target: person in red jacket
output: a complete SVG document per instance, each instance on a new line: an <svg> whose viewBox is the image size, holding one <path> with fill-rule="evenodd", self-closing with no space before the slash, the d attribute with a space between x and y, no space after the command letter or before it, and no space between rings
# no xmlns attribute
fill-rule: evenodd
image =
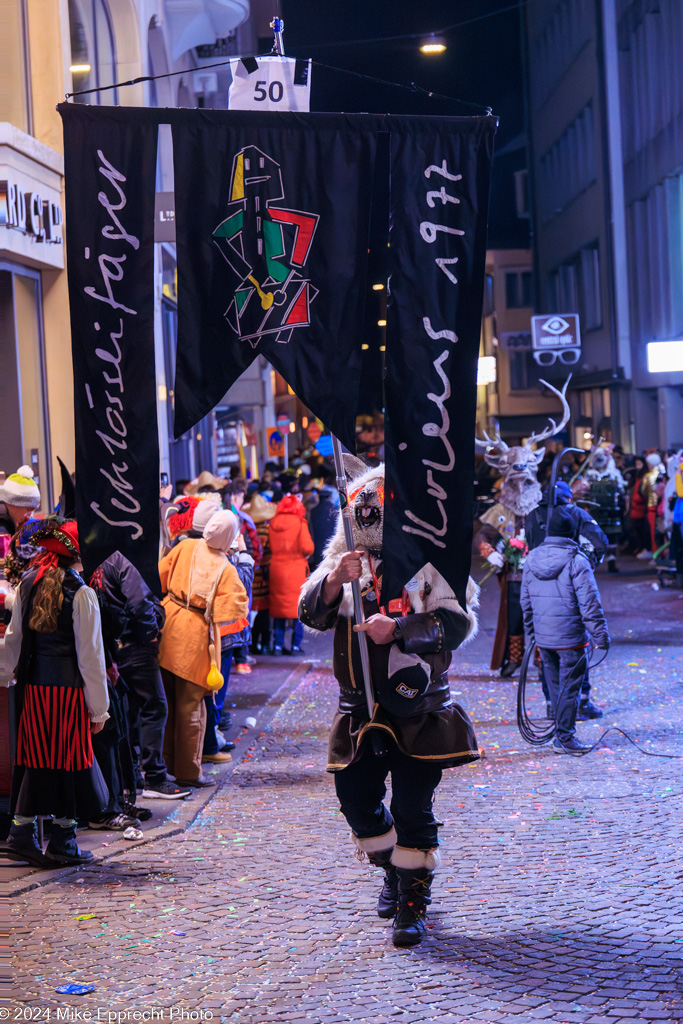
<svg viewBox="0 0 683 1024"><path fill-rule="evenodd" d="M305 516L305 511L299 495L289 494L283 497L270 524L269 539L271 554L269 581L269 595L270 613L273 620L273 654L280 655L285 654L284 643L287 620L292 620L292 638L291 653L302 652L303 625L298 618L298 608L300 591L308 575L308 559L314 550L314 545Z"/></svg>

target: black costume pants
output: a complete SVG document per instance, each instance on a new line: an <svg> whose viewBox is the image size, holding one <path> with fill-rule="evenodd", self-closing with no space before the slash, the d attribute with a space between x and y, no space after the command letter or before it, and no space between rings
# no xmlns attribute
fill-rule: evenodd
<svg viewBox="0 0 683 1024"><path fill-rule="evenodd" d="M133 767L128 735L128 704L125 692L125 684L121 679L115 687L108 683L110 717L105 723L101 731L92 735L93 752L109 790L109 799L101 817L117 815L122 812L122 802L125 790L131 793L131 801L135 803L135 772Z"/></svg>
<svg viewBox="0 0 683 1024"><path fill-rule="evenodd" d="M127 644L118 651L117 666L128 688L131 731L131 738L139 730L140 763L147 783L151 785L166 780L167 771L162 752L165 728L168 715L168 706L159 668L157 644ZM134 757L137 752L133 743Z"/></svg>
<svg viewBox="0 0 683 1024"><path fill-rule="evenodd" d="M358 757L352 764L334 774L336 791L341 804L341 811L355 835L362 840L383 835L395 826L398 845L412 849L429 849L438 846L438 827L432 808L434 793L442 777L442 769L433 763L409 757L401 752L393 741L389 740L389 753L381 759L375 756L366 737ZM390 811L383 802L386 792L386 777L391 772L392 795Z"/></svg>
<svg viewBox="0 0 683 1024"><path fill-rule="evenodd" d="M559 650L540 648L543 669L555 715L557 735L563 741L569 740L574 734L580 692L585 673L587 652L585 648L577 649Z"/></svg>
<svg viewBox="0 0 683 1024"><path fill-rule="evenodd" d="M521 581L512 580L507 582L507 620L508 636L519 636L524 634L523 619L523 615L521 605Z"/></svg>

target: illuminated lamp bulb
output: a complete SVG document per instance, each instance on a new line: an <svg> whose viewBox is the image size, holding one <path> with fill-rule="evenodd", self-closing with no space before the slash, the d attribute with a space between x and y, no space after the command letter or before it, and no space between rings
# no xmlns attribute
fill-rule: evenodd
<svg viewBox="0 0 683 1024"><path fill-rule="evenodd" d="M440 54L446 51L446 43L443 37L432 34L432 35L424 39L420 45L420 51L425 54L429 55Z"/></svg>

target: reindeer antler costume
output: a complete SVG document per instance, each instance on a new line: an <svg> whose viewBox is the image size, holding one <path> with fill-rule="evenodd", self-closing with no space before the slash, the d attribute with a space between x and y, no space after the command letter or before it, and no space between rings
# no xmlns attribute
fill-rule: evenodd
<svg viewBox="0 0 683 1024"><path fill-rule="evenodd" d="M484 450L484 458L488 464L500 470L502 479L499 501L480 517L482 528L475 537L475 546L499 575L501 594L498 623L490 667L494 670L501 668L502 676L511 676L520 665L524 654L524 634L520 602L521 572L510 567L504 556L505 542L524 537L524 517L540 504L542 493L537 477L538 467L545 453L545 447L533 447L560 432L570 419L570 411L566 396L571 374L560 391L546 381L539 381L561 400L563 413L559 423L549 417L549 425L539 433L533 433L524 445L510 446L497 434L494 438L485 433L483 439L475 438L476 445Z"/></svg>

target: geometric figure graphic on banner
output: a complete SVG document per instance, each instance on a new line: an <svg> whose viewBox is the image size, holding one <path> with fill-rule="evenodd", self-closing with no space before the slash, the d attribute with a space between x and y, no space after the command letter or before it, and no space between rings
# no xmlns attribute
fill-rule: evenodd
<svg viewBox="0 0 683 1024"><path fill-rule="evenodd" d="M175 176L175 206L178 271L178 343L175 388L175 432L177 437L210 412L257 355L264 355L308 408L330 426L348 448L355 443L355 419L360 381L360 353L372 176L376 146L375 132L355 132L348 118L335 115L203 110L200 118L171 114Z"/></svg>
<svg viewBox="0 0 683 1024"><path fill-rule="evenodd" d="M232 79L228 94L228 110L287 111L307 112L310 108L310 61L271 55L244 60L234 59L229 60Z"/></svg>
<svg viewBox="0 0 683 1024"><path fill-rule="evenodd" d="M573 365L579 362L581 350L581 340L578 314L546 314L533 316L531 320L531 333L533 356L539 366L552 366L558 361L565 365Z"/></svg>
<svg viewBox="0 0 683 1024"><path fill-rule="evenodd" d="M249 146L234 156L230 185L230 200L227 217L216 227L212 237L235 276L234 298L224 314L235 334L255 347L265 334L275 334L275 341L285 344L290 341L293 328L310 326L309 307L317 292L304 272L319 217L302 212L276 208L272 204L284 200L281 171L278 164L255 146ZM296 227L288 253L282 229L283 222Z"/></svg>
<svg viewBox="0 0 683 1024"><path fill-rule="evenodd" d="M271 427L267 429L267 436L268 454L272 457L284 457L285 449L284 438L278 427Z"/></svg>

